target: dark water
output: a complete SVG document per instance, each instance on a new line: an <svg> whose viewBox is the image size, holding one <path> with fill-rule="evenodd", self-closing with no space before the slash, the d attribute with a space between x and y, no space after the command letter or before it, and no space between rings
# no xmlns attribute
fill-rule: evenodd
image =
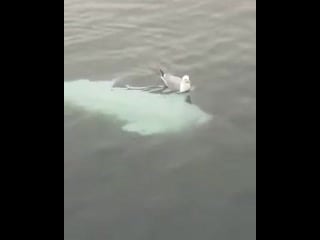
<svg viewBox="0 0 320 240"><path fill-rule="evenodd" d="M159 66L178 75L189 74L196 89L192 94L193 102L209 113L215 116L214 120L194 131L143 137L136 134L122 131L117 121L65 106L65 119L64 136L65 146L64 215L66 240L83 240L154 239L176 240L180 239L247 240L256 239L256 49L256 5L254 0L206 0L202 1L180 0L139 0L65 0L64 39L65 81L87 78L93 80L109 80L120 77L123 82L144 83L158 78Z"/></svg>

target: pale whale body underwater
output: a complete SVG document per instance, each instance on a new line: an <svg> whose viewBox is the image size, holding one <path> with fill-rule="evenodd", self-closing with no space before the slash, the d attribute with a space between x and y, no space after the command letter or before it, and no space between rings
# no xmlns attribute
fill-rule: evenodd
<svg viewBox="0 0 320 240"><path fill-rule="evenodd" d="M88 112L102 114L108 117L114 117L122 123L122 130L130 132L135 132L141 135L148 135L164 133L171 133L184 131L201 126L212 119L213 116L203 111L196 105L185 102L185 96L177 94L156 94L139 90L129 90L122 88L113 88L115 81L99 81L77 80L73 81L64 82L64 102L69 106L79 107Z"/></svg>

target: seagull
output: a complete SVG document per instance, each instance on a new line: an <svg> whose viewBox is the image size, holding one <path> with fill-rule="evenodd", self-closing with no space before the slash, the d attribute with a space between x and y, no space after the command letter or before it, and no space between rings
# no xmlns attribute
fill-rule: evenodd
<svg viewBox="0 0 320 240"><path fill-rule="evenodd" d="M160 74L161 72L160 78L162 81L162 85L153 85L140 87L136 87L128 85L126 85L126 89L131 90L138 90L147 91L151 93L159 93L166 94L175 93L180 94L189 92L193 90L194 90L194 86L192 86L188 75L184 75L182 78L168 73L164 73L162 69L160 69Z"/></svg>
<svg viewBox="0 0 320 240"><path fill-rule="evenodd" d="M160 85L154 85L138 87L133 86L129 85L125 85L126 90L135 90L146 91L150 93L167 94L174 93L181 94L189 92L193 90L194 90L194 86L192 86L188 75L184 75L182 78L168 73L164 73L160 68L160 74L161 72L160 78L164 84ZM185 100L187 103L192 104L191 96L188 94Z"/></svg>
<svg viewBox="0 0 320 240"><path fill-rule="evenodd" d="M184 75L182 78L168 73L164 73L163 70L160 69L161 76L160 77L163 82L168 89L172 91L180 93L184 93L189 91L192 90L191 87L191 83L188 75Z"/></svg>

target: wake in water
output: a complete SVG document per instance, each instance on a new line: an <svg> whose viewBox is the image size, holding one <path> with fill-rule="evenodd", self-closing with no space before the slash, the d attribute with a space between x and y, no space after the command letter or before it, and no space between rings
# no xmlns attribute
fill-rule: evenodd
<svg viewBox="0 0 320 240"><path fill-rule="evenodd" d="M132 132L136 132L142 135L147 135L161 133L182 131L205 123L211 119L210 115L202 111L198 106L190 104L185 101L185 96L179 95L169 95L157 94L139 89L131 89L130 91L125 88L113 88L114 81L93 82L88 80L78 80L64 83L64 93L65 103L82 108L86 111L103 114L107 116L113 116L123 122L123 130Z"/></svg>

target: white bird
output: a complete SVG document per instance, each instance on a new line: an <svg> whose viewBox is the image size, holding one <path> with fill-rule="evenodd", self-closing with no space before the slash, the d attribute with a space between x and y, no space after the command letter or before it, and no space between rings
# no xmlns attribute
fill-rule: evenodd
<svg viewBox="0 0 320 240"><path fill-rule="evenodd" d="M163 82L168 89L172 91L175 91L181 93L187 92L191 90L191 83L188 75L184 75L182 78L177 76L172 75L168 73L165 73L160 69L161 76L160 77Z"/></svg>

